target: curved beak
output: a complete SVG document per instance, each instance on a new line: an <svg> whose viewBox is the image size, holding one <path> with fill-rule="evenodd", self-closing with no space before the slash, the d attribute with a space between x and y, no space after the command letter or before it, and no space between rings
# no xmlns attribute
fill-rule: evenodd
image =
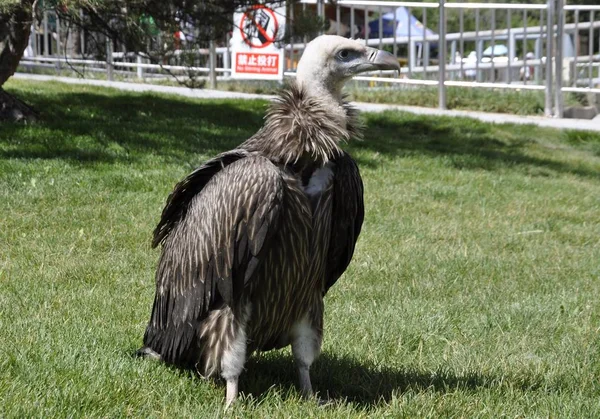
<svg viewBox="0 0 600 419"><path fill-rule="evenodd" d="M400 71L401 68L397 58L392 54L385 51L367 47L363 62L353 68L355 74L371 71L384 70L395 70Z"/></svg>
<svg viewBox="0 0 600 419"><path fill-rule="evenodd" d="M368 48L368 54L369 60L374 66L376 70L396 70L400 71L401 68L397 58L392 54L388 52L382 50L378 50L373 48Z"/></svg>

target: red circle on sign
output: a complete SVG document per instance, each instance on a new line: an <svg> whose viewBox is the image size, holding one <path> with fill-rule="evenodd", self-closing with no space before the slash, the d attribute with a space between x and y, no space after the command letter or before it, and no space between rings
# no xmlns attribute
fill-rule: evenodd
<svg viewBox="0 0 600 419"><path fill-rule="evenodd" d="M243 15L240 24L240 29L243 41L252 48L264 48L272 44L276 37L278 30L278 24L275 12L271 9L263 5L254 5L247 10ZM256 22L253 16L256 12L255 11L259 9L269 14L274 23L274 28L272 37L268 35L266 29L262 27L260 23ZM262 42L260 45L256 45L249 39L244 26L246 20L251 20L251 22L256 28L262 38L266 39L266 42ZM247 14L252 12L252 15Z"/></svg>

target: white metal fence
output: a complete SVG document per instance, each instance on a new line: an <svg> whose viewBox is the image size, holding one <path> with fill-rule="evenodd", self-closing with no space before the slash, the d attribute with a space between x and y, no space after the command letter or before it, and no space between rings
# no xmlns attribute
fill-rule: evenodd
<svg viewBox="0 0 600 419"><path fill-rule="evenodd" d="M310 10L329 21L328 33L363 39L366 44L387 49L396 55L403 64L400 76L384 71L355 78L359 80L384 85L422 85L438 87L440 108L446 108L446 87L536 90L545 92L545 115L563 117L563 94L568 93L600 93L600 21L600 6L564 6L564 0L547 0L546 4L481 3L437 2L423 2L340 0L332 4L322 0L303 0L297 8L289 7L288 19L294 19L294 14ZM29 51L21 62L23 67L46 67L60 71L66 65L77 67L85 66L86 71L105 72L110 80L116 73L139 78L158 77L166 71L173 73L192 72L226 78L231 74L229 42L214 49L212 62L210 49L198 49L196 63L192 68L181 64L176 51L165 63L151 63L145 55L125 51L115 52L107 42L107 62L86 58L86 40L83 34L77 39L62 27L57 18L46 12L42 24L32 36ZM309 39L294 37L292 33L291 42L285 46L286 76L294 76L295 68ZM457 31L447 31L449 20L459 27ZM468 20L475 30L464 30ZM536 21L535 25L527 26L530 20ZM399 29L399 23L404 23L403 31Z"/></svg>

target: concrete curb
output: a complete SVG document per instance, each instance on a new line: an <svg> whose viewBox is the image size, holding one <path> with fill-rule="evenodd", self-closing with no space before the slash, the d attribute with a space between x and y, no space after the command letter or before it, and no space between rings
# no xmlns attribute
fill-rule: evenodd
<svg viewBox="0 0 600 419"><path fill-rule="evenodd" d="M361 111L368 112L399 111L422 115L427 115L470 118L490 123L509 124L526 124L559 129L586 130L600 132L600 120L564 119L558 119L535 116L520 116L505 114L452 110L442 110L431 108L386 104L379 104L354 102ZM164 86L138 83L115 82L65 77L17 73L13 77L23 80L48 81L56 81L65 83L96 86L107 87L128 91L139 92L149 92L171 94L187 97L206 99L236 99L249 100L254 99L271 100L276 96L205 89L192 89L185 87Z"/></svg>

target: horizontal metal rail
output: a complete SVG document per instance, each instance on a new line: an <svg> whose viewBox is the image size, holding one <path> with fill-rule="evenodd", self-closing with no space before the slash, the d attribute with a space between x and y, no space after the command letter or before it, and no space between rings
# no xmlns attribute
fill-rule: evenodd
<svg viewBox="0 0 600 419"><path fill-rule="evenodd" d="M588 11L600 11L600 5L566 5L563 10L569 10Z"/></svg>
<svg viewBox="0 0 600 419"><path fill-rule="evenodd" d="M113 58L124 58L122 57L133 58L139 56L146 58L149 58L148 54L141 52L113 52L112 54ZM185 50L185 54L195 53L196 54L209 56L209 48L199 48L197 49L193 49ZM180 50L176 50L174 51L170 51L163 56L167 57L179 56L184 53ZM217 54L224 54L229 52L229 49L226 47L217 47L216 50Z"/></svg>
<svg viewBox="0 0 600 419"><path fill-rule="evenodd" d="M524 90L541 91L545 90L545 86L529 84L529 85L514 83L509 84L505 83L468 82L447 80L443 82L445 86L455 87L485 88L490 89L499 88L513 90ZM360 81L392 84L413 85L430 86L434 87L439 85L438 80L424 80L416 79L394 78L363 76L357 76L352 79L354 81ZM296 77L296 72L285 72L283 76L290 77ZM587 91L589 89L583 89Z"/></svg>
<svg viewBox="0 0 600 419"><path fill-rule="evenodd" d="M492 88L520 90L534 90L541 91L545 90L545 86L541 85L528 84L512 83L498 83L474 82L456 81L446 80L444 83L445 86L463 87L484 88Z"/></svg>
<svg viewBox="0 0 600 419"><path fill-rule="evenodd" d="M416 2L389 1L377 1L355 0L340 0L336 3L341 6L361 6L389 8L405 7L412 8L439 8L439 3L435 2L422 2L424 3Z"/></svg>
<svg viewBox="0 0 600 419"><path fill-rule="evenodd" d="M419 85L423 85L436 86L440 83L436 80L430 80L394 78L388 78L365 76L358 76L351 79L356 81L379 82L396 84Z"/></svg>
<svg viewBox="0 0 600 419"><path fill-rule="evenodd" d="M562 87L561 90L562 92L577 93L593 93L600 94L600 88L588 88L568 87Z"/></svg>
<svg viewBox="0 0 600 419"><path fill-rule="evenodd" d="M23 57L20 62L27 61L50 62L70 63L75 64L96 65L107 65L106 61L90 60L73 58L69 58L45 56L36 56L32 57Z"/></svg>
<svg viewBox="0 0 600 419"><path fill-rule="evenodd" d="M503 9L526 10L547 10L547 5L525 4L499 3L446 3L445 6L447 8L462 9Z"/></svg>
<svg viewBox="0 0 600 419"><path fill-rule="evenodd" d="M205 72L210 72L210 68L206 67L195 67L171 65L150 64L144 63L133 63L114 61L110 65L115 67L138 68L162 70ZM25 64L29 61L44 62L55 62L69 64L98 65L106 66L108 62L104 61L88 60L64 58L39 56L37 57L25 57L20 61ZM222 73L231 73L232 70L228 68L223 68L217 67L215 70Z"/></svg>
<svg viewBox="0 0 600 419"><path fill-rule="evenodd" d="M431 80L409 79L397 78L379 77L361 76L357 76L352 78L353 82L354 81L380 82L394 84L419 85L437 86L439 81L435 80ZM296 77L296 72L284 72L284 76L289 77Z"/></svg>
<svg viewBox="0 0 600 419"><path fill-rule="evenodd" d="M157 69L172 70L181 71L204 72L210 72L210 67L191 67L187 66L167 65L163 65L140 63L114 62L111 64L116 67L142 68L147 69ZM222 72L229 73L233 70L226 68L215 67L216 72Z"/></svg>
<svg viewBox="0 0 600 419"><path fill-rule="evenodd" d="M526 61L520 60L516 60L512 62L496 60L493 62L479 62L478 67L474 64L450 64L446 66L446 71L473 70L489 70L493 68L498 70L511 68L515 70L526 63L531 66L539 66L545 64L545 59L532 59ZM113 67L142 68L147 69L184 71L207 72L211 71L209 67L194 67L175 65L164 65L156 64L113 61L112 63ZM104 61L88 60L69 58L47 57L39 56L37 57L26 57L22 59L23 64L29 61L46 62L57 62L69 64L98 65L105 66L108 64ZM435 65L431 65L426 68L423 66L414 67L410 70L414 73L420 73L425 71L434 73L438 71L439 67ZM230 68L217 67L215 71L225 73L232 73ZM393 76L396 71L380 71L376 74ZM404 67L400 71L403 75L409 72L408 68ZM293 72L286 72L287 75L296 74ZM587 63L579 63L580 67ZM593 65L600 65L600 63L593 63Z"/></svg>

